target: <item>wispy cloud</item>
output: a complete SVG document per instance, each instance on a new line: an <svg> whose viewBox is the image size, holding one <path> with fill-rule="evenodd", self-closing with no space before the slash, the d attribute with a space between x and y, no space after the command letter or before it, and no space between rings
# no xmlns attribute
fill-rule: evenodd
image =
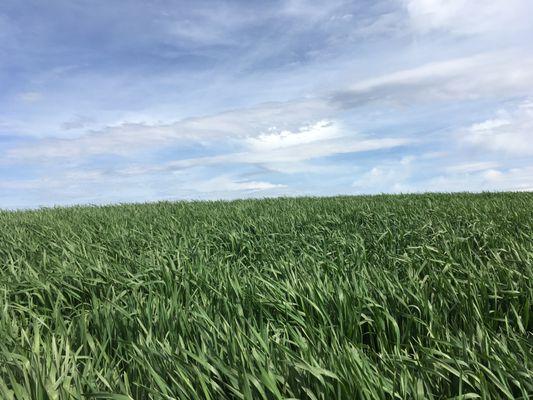
<svg viewBox="0 0 533 400"><path fill-rule="evenodd" d="M472 125L460 134L460 139L465 143L469 145L478 146L492 152L497 152L512 155L533 156L533 102L529 101L525 101L512 110L503 109L498 111L495 117Z"/></svg>
<svg viewBox="0 0 533 400"><path fill-rule="evenodd" d="M276 184L264 181L236 180L231 176L221 175L210 179L191 182L187 185L185 185L181 188L191 190L195 192L211 193L215 193L247 191L264 191L268 190L286 188L287 186L283 184Z"/></svg>
<svg viewBox="0 0 533 400"><path fill-rule="evenodd" d="M522 29L529 26L528 15L533 9L531 3L527 0L402 0L407 10L414 28L422 32L427 32L433 30L445 30L460 34L471 34L495 31Z"/></svg>
<svg viewBox="0 0 533 400"><path fill-rule="evenodd" d="M304 144L322 135L346 135L333 126L314 125L310 129L308 124L317 124L317 120L334 117L343 109L351 109L374 103L404 105L412 101L425 102L430 99L437 100L474 99L483 97L527 94L533 91L533 58L523 58L518 63L517 54L500 53L462 58L428 64L408 70L403 70L375 78L352 83L349 88L335 92L332 97L326 92L313 99L295 99L284 102L273 102L202 117L188 118L176 122L160 124L126 123L97 130L72 138L48 138L12 149L6 155L8 159L46 159L107 154L125 155L175 142L193 142L202 144L219 140L247 139L250 146L272 146L287 147L292 141ZM294 133L293 129L302 129Z"/></svg>
<svg viewBox="0 0 533 400"><path fill-rule="evenodd" d="M529 0L422 0L334 1L296 0L273 2L216 1L177 3L131 1L123 4L94 0L88 8L79 3L36 3L29 7L11 1L0 6L0 207L83 202L138 201L168 198L226 198L286 194L366 193L435 190L531 189L533 66L532 28L529 20L533 7Z"/></svg>
<svg viewBox="0 0 533 400"><path fill-rule="evenodd" d="M285 173L292 173L306 171L312 171L314 167L301 163L310 160L343 154L369 152L394 148L412 143L413 139L403 138L367 138L361 135L352 135L348 138L336 134L329 138L313 137L314 131L307 126L293 134L296 138L291 138L291 133L284 131L282 140L286 143L272 143L272 139L266 145L260 140L260 144L254 143L255 138L246 138L240 142L245 147L243 151L212 156L180 159L154 165L129 167L116 171L120 174L133 175L139 175L161 171L167 171L182 170L197 167L239 165L258 165L269 170ZM332 127L334 122L329 122L327 127L333 131L338 129ZM323 122L319 122L312 127L322 126ZM311 137L305 137L305 133L311 133Z"/></svg>
<svg viewBox="0 0 533 400"><path fill-rule="evenodd" d="M391 161L373 167L369 170L365 172L352 183L357 193L404 192L413 191L406 183L410 180L416 169L413 163L415 157L411 156L406 156L399 160Z"/></svg>
<svg viewBox="0 0 533 400"><path fill-rule="evenodd" d="M273 126L288 129L293 129L317 115L328 115L330 107L322 101L303 101L263 104L252 108L235 110L204 117L187 118L170 124L158 124L128 123L88 132L75 138L47 138L25 145L21 145L7 152L6 157L12 161L19 160L66 158L75 158L105 154L128 155L155 148L174 142L182 143L186 142L203 143L256 137L271 130Z"/></svg>
<svg viewBox="0 0 533 400"><path fill-rule="evenodd" d="M475 162L461 163L456 165L452 165L446 168L446 171L453 174L462 173L469 173L481 171L492 170L499 167L501 163L490 161L482 161L480 162Z"/></svg>
<svg viewBox="0 0 533 400"><path fill-rule="evenodd" d="M527 95L533 91L533 57L510 52L499 52L490 54L483 54L429 63L411 69L401 70L385 75L352 84L348 89L342 90L334 94L333 99L346 107L353 107L362 105L370 102L390 104L406 104L414 102L465 100L470 100L489 97L500 98L511 95Z"/></svg>
<svg viewBox="0 0 533 400"><path fill-rule="evenodd" d="M442 175L432 178L425 182L421 182L417 189L419 190L446 191L481 191L485 190L524 191L533 191L533 167L512 168L506 170L490 169L467 174L449 175Z"/></svg>
<svg viewBox="0 0 533 400"><path fill-rule="evenodd" d="M297 162L339 154L364 152L392 148L408 144L410 140L403 138L385 138L375 139L353 138L349 140L337 140L319 141L312 143L308 143L297 146L292 146L262 151L252 151L227 154L219 156L188 159L172 162L170 165L177 168L183 168L198 165L209 165L233 163L242 163L272 165L279 164L285 164L293 162Z"/></svg>

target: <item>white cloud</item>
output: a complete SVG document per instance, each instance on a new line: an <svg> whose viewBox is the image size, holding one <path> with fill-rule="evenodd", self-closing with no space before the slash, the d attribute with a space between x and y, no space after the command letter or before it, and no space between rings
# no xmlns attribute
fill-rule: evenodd
<svg viewBox="0 0 533 400"><path fill-rule="evenodd" d="M229 145L243 146L243 138L248 141L247 146L252 149L279 149L280 156L285 158L282 150L298 143L304 145L323 139L336 137L346 133L336 125L320 125L336 116L341 108L349 108L372 102L392 102L411 106L416 102L425 102L436 99L455 100L526 95L533 91L533 58L520 56L515 53L500 53L475 56L428 64L348 85L349 90L334 93L331 97L304 98L286 102L276 102L260 104L254 107L237 109L212 115L183 119L173 123L125 123L76 136L49 138L19 144L7 152L5 158L12 161L43 160L59 158L76 158L104 154L132 155L172 144L191 143L209 145L217 141L224 141ZM346 143L349 148L353 147L353 143ZM333 149L325 152L331 155ZM316 150L303 149L312 152Z"/></svg>
<svg viewBox="0 0 533 400"><path fill-rule="evenodd" d="M492 31L513 30L524 28L528 26L531 13L533 8L529 0L401 0L407 10L412 24L415 29L424 33L433 30L445 30L461 34L483 33Z"/></svg>
<svg viewBox="0 0 533 400"><path fill-rule="evenodd" d="M197 45L220 45L237 44L238 42L232 33L236 32L249 24L256 22L258 17L252 13L246 12L246 10L233 7L226 3L213 3L208 7L198 6L190 10L191 15L174 15L170 14L162 16L159 21L166 29L171 36L176 38L181 42Z"/></svg>
<svg viewBox="0 0 533 400"><path fill-rule="evenodd" d="M414 68L398 71L374 78L361 81L351 85L348 90L340 91L334 95L334 99L347 107L352 107L371 102L399 103L411 105L415 102L427 102L431 100L468 100L493 97L500 99L506 96L530 95L533 90L533 57L513 52L500 52L453 59L425 64Z"/></svg>
<svg viewBox="0 0 533 400"><path fill-rule="evenodd" d="M301 127L293 132L285 131L253 137L246 137L235 142L244 147L244 151L226 153L214 156L208 156L177 160L153 165L133 165L116 171L117 174L127 176L151 174L169 170L173 171L189 169L197 167L210 167L220 165L245 164L257 165L272 171L284 173L315 172L331 171L334 166L329 167L313 165L308 162L313 159L341 154L383 150L414 143L414 139L404 138L375 138L353 134L349 135L334 121L319 121L319 122ZM407 157L402 162L409 163L411 158Z"/></svg>
<svg viewBox="0 0 533 400"><path fill-rule="evenodd" d="M386 149L401 146L412 142L413 141L405 138L384 138L372 139L361 137L346 138L320 141L305 144L259 151L249 151L237 153L226 154L218 156L187 159L175 161L168 164L169 167L178 168L188 168L201 165L212 165L233 163L256 164L262 164L275 167L280 165L291 163L296 163L317 158L331 156L337 154L353 153L371 151Z"/></svg>
<svg viewBox="0 0 533 400"><path fill-rule="evenodd" d="M4 205L20 207L26 204L43 205L84 203L99 204L112 202L135 201L150 201L166 199L199 199L252 197L268 195L288 194L288 186L261 179L254 180L245 178L239 174L229 173L212 177L206 177L201 170L189 171L185 173L164 173L138 176L130 175L126 176L103 170L80 170L74 169L52 174L42 174L38 179L22 180L0 180L0 191L5 190L7 196L0 196ZM22 197L17 197L17 193L23 193Z"/></svg>
<svg viewBox="0 0 533 400"><path fill-rule="evenodd" d="M304 19L311 22L317 22L329 18L340 17L335 14L346 2L341 0L330 0L326 2L314 0L288 0L283 2L283 5L280 11L282 15L285 15L301 19ZM341 17L345 15L344 13Z"/></svg>
<svg viewBox="0 0 533 400"><path fill-rule="evenodd" d="M485 191L489 190L514 191L533 191L533 166L526 166L519 168L512 168L507 170L499 169L489 169L472 173L449 175L439 175L428 180L417 183L417 190L442 191Z"/></svg>
<svg viewBox="0 0 533 400"><path fill-rule="evenodd" d="M284 41L277 41L277 45L281 46L291 39L290 35L292 30L296 31L310 28L310 24L316 24L325 22L332 18L339 17L343 7L348 3L343 0L331 0L327 2L312 0L285 0L281 6L275 3L265 2L256 7L245 7L241 5L224 2L217 2L204 5L199 4L189 8L186 13L166 12L159 16L158 21L172 37L176 37L179 41L194 45L242 45L253 40L255 46L261 46L261 42L269 42L268 37L259 38L255 36L241 34L243 29L260 26L269 20L288 21Z"/></svg>
<svg viewBox="0 0 533 400"><path fill-rule="evenodd" d="M247 139L247 143L252 151L260 151L271 150L305 144L317 141L331 139L337 137L342 136L339 126L330 121L324 120L311 125L301 127L297 132L292 132L288 130L276 131L275 127L269 129L270 133L263 133L258 136Z"/></svg>
<svg viewBox="0 0 533 400"><path fill-rule="evenodd" d="M391 162L376 166L363 174L351 184L357 192L366 193L393 192L393 193L410 191L406 183L413 174L413 162L417 158L410 156L401 159L395 162Z"/></svg>
<svg viewBox="0 0 533 400"><path fill-rule="evenodd" d="M80 136L69 138L46 138L26 145L22 144L8 151L7 158L11 160L42 160L58 158L76 159L82 157L105 154L130 155L171 144L193 143L200 144L208 144L218 141L238 140L247 139L260 135L274 125L283 130L293 130L312 119L329 116L332 109L326 102L318 100L303 100L291 102L268 103L245 109L239 109L208 116L189 118L169 124L126 123L96 131L90 131Z"/></svg>
<svg viewBox="0 0 533 400"><path fill-rule="evenodd" d="M7 152L7 160L43 160L56 158L75 159L86 156L105 154L130 155L169 144L192 143L211 145L221 141L230 141L234 147L245 149L239 152L230 152L223 155L180 160L171 164L175 168L188 168L193 166L232 163L265 164L279 169L282 164L293 164L307 160L339 154L378 150L400 146L412 142L406 138L372 138L350 134L336 122L328 119L321 119L313 123L306 123L315 115L329 115L331 108L321 101L308 101L266 104L253 108L232 111L211 116L186 119L173 124L161 125L127 124L89 133L72 139L44 139L36 144L18 146ZM164 170L168 165L160 167L129 167L125 173L153 172L159 169Z"/></svg>
<svg viewBox="0 0 533 400"><path fill-rule="evenodd" d="M486 181L491 182L497 182L502 180L506 175L506 174L499 170L495 169L489 169L484 171L483 170L482 176Z"/></svg>
<svg viewBox="0 0 533 400"><path fill-rule="evenodd" d="M478 123L472 125L459 135L461 141L468 145L480 147L496 153L508 154L520 156L526 156L533 155L533 102L527 101L522 103L512 110L500 110L494 118Z"/></svg>
<svg viewBox="0 0 533 400"><path fill-rule="evenodd" d="M390 74L362 81L352 85L350 89L355 92L367 92L384 86L405 85L414 85L431 80L458 76L469 70L476 68L483 62L483 56L475 56L430 63L411 69L397 71Z"/></svg>
<svg viewBox="0 0 533 400"><path fill-rule="evenodd" d="M345 189L356 178L353 189L359 192L507 188L525 190L532 186L529 156L533 154L531 103L503 110L472 125L472 112L492 104L533 96L533 57L528 32L531 28L532 0L404 0L360 2L349 0L287 0L280 3L257 3L250 7L228 2L196 4L192 7L134 6L125 8L122 22L99 6L85 16L94 19L96 30L111 40L104 47L96 48L82 37L62 44L54 43L61 26L41 21L38 40L25 40L36 33L25 29L22 18L0 16L0 58L25 81L11 81L1 100L8 106L0 110L0 134L5 136L0 147L0 166L5 176L0 181L0 193L25 197L30 191L48 193L51 199L131 198L199 195L284 192L282 181L293 189L311 193ZM71 59L53 59L54 69L45 55L73 53L86 53L85 62L71 65ZM11 173L15 168L26 171L20 181ZM335 157L346 153L375 152L371 154ZM143 60L141 64L129 65L133 56ZM454 137L454 126L466 127Z"/></svg>
<svg viewBox="0 0 533 400"><path fill-rule="evenodd" d="M366 18L354 18L358 25L353 32L355 38L366 38L379 35L385 35L394 36L401 32L404 32L406 24L404 15L396 10L390 12L386 12L382 14L372 15Z"/></svg>
<svg viewBox="0 0 533 400"><path fill-rule="evenodd" d="M194 182L190 182L183 186L182 189L186 189L198 192L208 193L231 192L262 191L275 189L286 188L286 185L278 184L262 181L258 181L236 180L232 177L227 175L222 175L206 180L199 180Z"/></svg>
<svg viewBox="0 0 533 400"><path fill-rule="evenodd" d="M527 166L511 168L504 168L493 162L462 163L454 165L447 165L445 159L443 163L429 162L423 157L417 157L408 159L384 162L371 168L361 175L353 182L352 187L359 193L392 193L427 192L490 191L533 191L533 166ZM419 170L435 170L428 176L420 175Z"/></svg>
<svg viewBox="0 0 533 400"><path fill-rule="evenodd" d="M463 163L455 165L450 166L446 168L446 172L453 174L462 173L468 173L486 170L499 167L500 163L489 161L483 161L479 162L473 162Z"/></svg>

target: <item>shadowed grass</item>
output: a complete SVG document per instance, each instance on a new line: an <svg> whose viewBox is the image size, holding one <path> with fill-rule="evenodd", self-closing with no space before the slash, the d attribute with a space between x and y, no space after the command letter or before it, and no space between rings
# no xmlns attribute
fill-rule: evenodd
<svg viewBox="0 0 533 400"><path fill-rule="evenodd" d="M273 199L255 201L172 203L48 209L0 214L0 399L79 399L84 398L145 399L441 399L445 398L526 399L533 395L533 289L533 193L502 193L498 194L415 195L325 198Z"/></svg>

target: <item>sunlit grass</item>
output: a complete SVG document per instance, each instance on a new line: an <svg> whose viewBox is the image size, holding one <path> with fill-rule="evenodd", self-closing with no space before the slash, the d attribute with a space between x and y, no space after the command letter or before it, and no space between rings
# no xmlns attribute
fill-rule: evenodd
<svg viewBox="0 0 533 400"><path fill-rule="evenodd" d="M357 399L528 398L533 395L533 287L533 193L418 195L157 204L86 207L19 212L0 212L0 399L77 399L88 398L145 399Z"/></svg>

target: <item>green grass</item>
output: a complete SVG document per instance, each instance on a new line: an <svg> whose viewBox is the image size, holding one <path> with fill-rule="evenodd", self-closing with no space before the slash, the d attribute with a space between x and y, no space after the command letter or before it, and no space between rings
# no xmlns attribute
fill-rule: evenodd
<svg viewBox="0 0 533 400"><path fill-rule="evenodd" d="M48 209L20 212L0 212L0 399L69 399L86 398L145 399L363 399L528 398L533 395L533 193L502 193L494 194L416 195L258 200L253 201L173 203Z"/></svg>

